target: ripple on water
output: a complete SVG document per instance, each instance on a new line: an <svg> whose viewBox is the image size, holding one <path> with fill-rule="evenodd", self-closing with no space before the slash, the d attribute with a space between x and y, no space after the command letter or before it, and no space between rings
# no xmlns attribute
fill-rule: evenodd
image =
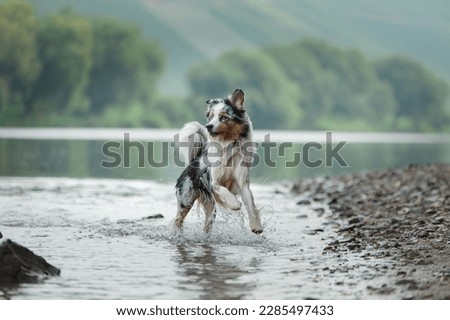
<svg viewBox="0 0 450 320"><path fill-rule="evenodd" d="M28 247L62 270L62 277L50 279L43 284L22 286L18 291L8 292L8 296L26 299L256 299L300 299L313 296L319 298L365 297L365 285L353 279L354 286L346 285L348 272L343 275L336 272L353 263L352 273L363 273L357 267L359 260L345 259L322 253L334 233L333 227L317 214L326 215L328 209L313 202L308 206L297 206L295 197L285 193L275 193L272 186L253 186L256 202L261 209L264 231L260 236L250 232L246 212L219 212L210 235L203 232L203 218L198 209L193 209L187 218L182 232L177 232L173 227L176 203L172 185L141 181L49 178L3 178L0 182L0 201L2 209L0 228L5 238L10 238ZM164 219L141 219L153 214L162 214ZM345 283L338 286L333 283Z"/></svg>

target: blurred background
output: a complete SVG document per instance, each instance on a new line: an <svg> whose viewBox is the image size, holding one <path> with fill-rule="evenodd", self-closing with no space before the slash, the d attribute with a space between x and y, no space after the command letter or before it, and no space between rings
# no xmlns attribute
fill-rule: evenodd
<svg viewBox="0 0 450 320"><path fill-rule="evenodd" d="M206 98L223 97L239 87L245 90L247 107L256 129L442 133L450 133L450 107L449 90L450 68L450 2L445 0L384 0L372 1L350 0L245 0L214 1L150 0L34 0L22 1L0 0L0 127L109 127L178 128L188 121L203 121ZM0 143L0 175L23 174L25 167L48 160L50 151L70 158L93 154L88 147L65 146L69 151L48 146L3 139ZM362 157L355 169L387 166L410 162L447 161L447 144L422 146L400 152L398 145L350 153ZM30 152L26 165L18 165L16 155L6 155L16 148L22 159ZM74 165L75 169L90 177L89 168ZM47 153L31 152L33 148L39 150L50 148ZM84 142L96 145L97 154L99 142Z"/></svg>
<svg viewBox="0 0 450 320"><path fill-rule="evenodd" d="M208 97L222 97L237 87L243 88L247 95L248 109L257 128L350 130L355 131L449 131L450 110L448 81L450 77L450 1L396 0L366 1L353 0L205 1L160 0L49 0L1 1L0 7L0 124L4 126L179 127L188 119L195 119L204 114L204 99Z"/></svg>

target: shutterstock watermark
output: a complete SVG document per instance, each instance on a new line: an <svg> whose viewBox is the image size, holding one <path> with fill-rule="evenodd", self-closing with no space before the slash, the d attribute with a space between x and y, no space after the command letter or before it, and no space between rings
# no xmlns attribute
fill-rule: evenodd
<svg viewBox="0 0 450 320"><path fill-rule="evenodd" d="M301 144L296 144L292 142L272 142L270 133L266 134L262 142L249 142L224 144L210 140L204 144L194 140L192 135L188 141L180 141L178 134L174 136L173 142L145 142L131 140L129 133L124 133L123 141L108 141L102 145L102 153L105 158L101 163L102 168L130 168L134 159L138 168L145 168L149 166L155 168L162 168L171 166L186 167L181 154L191 154L200 155L195 165L203 165L211 167L224 166L233 166L237 165L254 167L263 165L269 168L277 168L281 167L292 168L303 166L308 168L329 167L336 165L343 167L349 167L341 153L347 142L343 141L333 142L333 132L326 132L325 144L316 141L312 141Z"/></svg>

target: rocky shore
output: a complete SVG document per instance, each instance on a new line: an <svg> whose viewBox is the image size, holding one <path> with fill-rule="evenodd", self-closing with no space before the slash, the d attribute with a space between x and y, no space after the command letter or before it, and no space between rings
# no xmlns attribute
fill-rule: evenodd
<svg viewBox="0 0 450 320"><path fill-rule="evenodd" d="M340 237L323 249L325 254L338 254L345 255L345 252L356 252L366 259L387 259L393 261L396 271L381 288L366 288L369 290L388 291L395 290L405 299L450 299L450 165L445 164L419 166L413 165L404 168L326 178L306 179L293 184L292 192L300 195L306 199L328 205L331 211L327 218L334 222Z"/></svg>

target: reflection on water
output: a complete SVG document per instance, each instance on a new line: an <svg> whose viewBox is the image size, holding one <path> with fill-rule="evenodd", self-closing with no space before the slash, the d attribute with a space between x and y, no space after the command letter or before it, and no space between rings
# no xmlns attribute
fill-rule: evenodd
<svg viewBox="0 0 450 320"><path fill-rule="evenodd" d="M230 299L241 299L245 297L250 290L250 285L239 281L238 280L241 276L248 273L248 269L241 269L238 265L232 264L218 254L212 246L206 244L198 245L189 245L181 244L177 246L176 262L179 266L178 272L182 279L179 287L187 289L194 287L201 292L198 299L217 299L221 300ZM255 268L257 264L257 259L253 259L252 267Z"/></svg>
<svg viewBox="0 0 450 320"><path fill-rule="evenodd" d="M101 166L102 161L112 160L102 153L103 141L85 140L81 141L73 140L16 140L0 139L0 176L33 176L114 178L155 180L165 182L171 182L175 181L182 169L174 165L174 155L172 147L168 151L169 166L155 167L148 164L149 159L155 162L159 162L167 156L164 146L168 144L161 142L143 143L143 154L136 148L130 148L130 163L128 167L121 166L114 168L106 168ZM275 181L323 175L332 175L363 170L368 170L399 166L411 163L421 164L425 163L450 162L450 147L448 143L422 144L403 144L373 143L369 144L346 144L339 153L349 166L341 168L335 160L330 168L323 164L316 168L308 168L302 163L292 168L287 168L286 163L295 160L294 153L302 153L302 144L296 144L284 151L284 155L280 156L275 148L268 152L262 148L258 148L259 164L253 168L252 173L254 181L262 183L270 181ZM325 149L319 150L312 148L307 156L309 161L325 160ZM261 160L265 158L276 163L275 167L270 167ZM145 168L140 167L139 163L144 158ZM118 153L123 156L123 148L119 148ZM302 160L307 155L301 155Z"/></svg>

